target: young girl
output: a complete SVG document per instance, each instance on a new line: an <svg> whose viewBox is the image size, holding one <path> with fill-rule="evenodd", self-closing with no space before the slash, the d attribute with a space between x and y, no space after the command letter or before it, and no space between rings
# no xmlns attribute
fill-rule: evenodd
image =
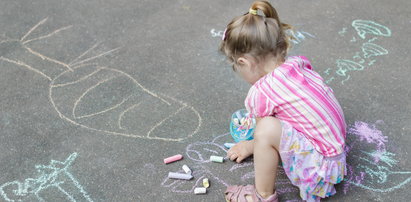
<svg viewBox="0 0 411 202"><path fill-rule="evenodd" d="M258 1L253 3L248 13L233 19L227 26L220 49L233 64L233 70L239 74L242 78L252 85L245 100L245 105L249 113L249 118L254 117L257 121L253 140L240 142L230 149L227 154L230 159L239 162L251 155L254 154L255 185L239 186L228 186L225 197L227 201L278 201L278 195L275 188L277 165L281 162L286 174L293 184L299 187L301 199L308 201L318 201L322 198L328 197L336 193L334 185L340 183L346 174L346 157L344 151L346 128L343 112L331 89L324 82L320 75L313 70L307 58L303 56L286 57L289 44L285 31L291 27L281 22L275 9L266 1Z"/></svg>

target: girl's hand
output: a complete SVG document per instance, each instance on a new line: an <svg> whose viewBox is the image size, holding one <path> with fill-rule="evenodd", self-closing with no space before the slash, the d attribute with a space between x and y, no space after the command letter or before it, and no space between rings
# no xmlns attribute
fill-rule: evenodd
<svg viewBox="0 0 411 202"><path fill-rule="evenodd" d="M227 156L230 160L235 161L238 163L242 162L242 161L248 157L253 154L254 144L254 140L249 140L251 141L242 141L238 143L228 150L227 155Z"/></svg>

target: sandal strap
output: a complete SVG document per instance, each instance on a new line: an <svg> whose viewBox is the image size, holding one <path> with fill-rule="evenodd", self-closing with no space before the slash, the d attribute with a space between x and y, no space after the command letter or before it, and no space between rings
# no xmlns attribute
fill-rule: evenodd
<svg viewBox="0 0 411 202"><path fill-rule="evenodd" d="M257 201L266 202L279 202L278 195L276 191L271 195L267 198L266 199L262 198L262 197L255 189L255 194L258 198L259 200Z"/></svg>
<svg viewBox="0 0 411 202"><path fill-rule="evenodd" d="M251 196L252 200L256 202L259 201L256 195L256 193L254 185L249 185L245 186L239 185L241 186L228 186L225 192L226 196L226 200L227 199L231 202L247 202L246 195Z"/></svg>

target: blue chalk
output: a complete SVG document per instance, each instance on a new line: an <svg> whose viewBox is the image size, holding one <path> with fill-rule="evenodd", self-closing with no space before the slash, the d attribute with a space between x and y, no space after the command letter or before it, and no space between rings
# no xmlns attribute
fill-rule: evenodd
<svg viewBox="0 0 411 202"><path fill-rule="evenodd" d="M229 149L235 145L235 143L224 143L224 146Z"/></svg>

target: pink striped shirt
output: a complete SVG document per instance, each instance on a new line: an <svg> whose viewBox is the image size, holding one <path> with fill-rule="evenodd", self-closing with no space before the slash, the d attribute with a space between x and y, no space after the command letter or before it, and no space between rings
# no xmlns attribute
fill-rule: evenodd
<svg viewBox="0 0 411 202"><path fill-rule="evenodd" d="M284 64L278 67L272 72L266 75L260 79L251 87L245 100L245 105L251 116L257 117L274 116L283 121L290 123L295 129L303 134L314 146L318 152L325 156L329 157L337 155L343 152L344 148L346 133L346 125L342 109L335 97L331 88L326 85L320 75L312 70L311 64L306 57L301 56L288 57Z"/></svg>

